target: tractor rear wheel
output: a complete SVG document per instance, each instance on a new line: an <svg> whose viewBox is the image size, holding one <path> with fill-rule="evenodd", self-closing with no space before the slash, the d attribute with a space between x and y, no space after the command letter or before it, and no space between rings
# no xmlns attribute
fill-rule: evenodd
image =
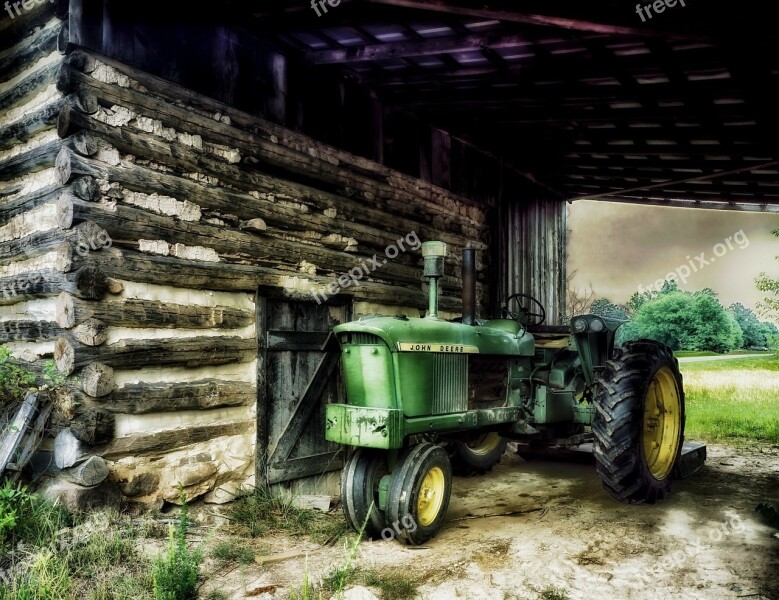
<svg viewBox="0 0 779 600"><path fill-rule="evenodd" d="M631 503L653 503L664 498L670 490L673 469L679 458L683 444L685 416L683 382L677 361L668 347L651 339L627 343L609 360L600 380L595 403L596 413L592 427L595 438L594 451L598 473L607 492L616 499Z"/></svg>
<svg viewBox="0 0 779 600"><path fill-rule="evenodd" d="M360 531L365 523L365 536L377 540L385 526L385 516L379 508L378 489L381 478L388 473L386 453L366 448L359 448L348 460L341 473L341 492L344 515L347 521L356 532Z"/></svg>
<svg viewBox="0 0 779 600"><path fill-rule="evenodd" d="M461 476L467 476L487 473L499 462L506 449L508 441L495 432L490 432L481 435L468 442L454 442L450 447L450 454L453 474Z"/></svg>
<svg viewBox="0 0 779 600"><path fill-rule="evenodd" d="M450 460L446 451L439 446L425 441L410 448L401 456L393 473L389 491L387 510L387 520L397 531L401 540L410 544L421 544L432 538L440 529L447 511L452 489L452 473Z"/></svg>

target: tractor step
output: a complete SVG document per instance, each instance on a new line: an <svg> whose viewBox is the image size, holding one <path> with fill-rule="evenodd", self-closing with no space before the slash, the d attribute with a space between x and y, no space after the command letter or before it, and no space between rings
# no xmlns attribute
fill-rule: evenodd
<svg viewBox="0 0 779 600"><path fill-rule="evenodd" d="M585 462L592 460L593 448L593 443L584 443L563 448L559 447L547 447L531 446L524 444L518 444L517 453L524 458L537 460L541 459L580 462ZM685 442L683 446L681 456L674 469L673 475L674 479L685 479L695 474L704 466L707 455L706 445L695 442Z"/></svg>
<svg viewBox="0 0 779 600"><path fill-rule="evenodd" d="M707 447L703 444L692 442L685 442L683 446L681 456L674 468L673 475L675 479L685 479L695 474L704 466L707 455Z"/></svg>

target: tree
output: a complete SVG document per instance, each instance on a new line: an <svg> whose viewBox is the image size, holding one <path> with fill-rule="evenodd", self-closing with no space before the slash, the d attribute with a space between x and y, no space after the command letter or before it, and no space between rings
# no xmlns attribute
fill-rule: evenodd
<svg viewBox="0 0 779 600"><path fill-rule="evenodd" d="M591 313L607 317L626 320L630 320L630 312L627 306L615 304L607 299L599 299L592 303L590 310Z"/></svg>
<svg viewBox="0 0 779 600"><path fill-rule="evenodd" d="M735 303L728 307L728 311L732 313L742 330L744 340L743 347L748 348L767 347L768 343L767 335L769 331L759 320L757 315L752 310L747 308L740 303Z"/></svg>
<svg viewBox="0 0 779 600"><path fill-rule="evenodd" d="M682 292L677 289L657 293L654 298L642 302L633 320L622 327L620 341L643 338L653 339L662 342L675 350L724 352L738 348L743 344L743 333L734 316L728 314L713 292L706 290L695 293Z"/></svg>
<svg viewBox="0 0 779 600"><path fill-rule="evenodd" d="M631 314L635 314L644 304L653 300L664 294L668 294L679 291L677 280L665 280L662 287L659 291L650 290L641 292L640 291L633 294L627 304L626 307Z"/></svg>
<svg viewBox="0 0 779 600"><path fill-rule="evenodd" d="M756 280L756 284L759 291L764 292L768 294L762 302L758 306L759 310L766 316L775 317L779 317L779 279L775 279L770 277L763 271ZM773 235L779 238L779 230L774 230Z"/></svg>
<svg viewBox="0 0 779 600"><path fill-rule="evenodd" d="M596 296L591 284L589 288L579 289L575 288L572 283L578 271L572 271L568 273L567 280L566 315L563 316L564 322L570 320L573 316L589 313L592 304Z"/></svg>

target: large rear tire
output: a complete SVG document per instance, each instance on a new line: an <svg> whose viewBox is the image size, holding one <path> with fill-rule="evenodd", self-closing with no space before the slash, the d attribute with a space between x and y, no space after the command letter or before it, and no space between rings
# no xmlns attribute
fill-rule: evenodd
<svg viewBox="0 0 779 600"><path fill-rule="evenodd" d="M495 432L490 432L481 435L470 441L452 443L450 447L450 454L453 474L461 476L481 475L490 471L494 466L498 464L507 447L508 441Z"/></svg>
<svg viewBox="0 0 779 600"><path fill-rule="evenodd" d="M673 470L681 454L684 436L685 419L683 382L677 361L668 347L651 339L627 343L609 360L600 380L595 401L596 413L592 427L595 438L594 451L597 469L605 490L616 499L630 503L654 503L664 498L670 490Z"/></svg>
<svg viewBox="0 0 779 600"><path fill-rule="evenodd" d="M348 459L341 473L341 495L344 514L348 523L358 533L365 523L365 536L374 539L379 539L382 531L385 527L385 514L379 509L378 496L378 488L381 478L388 473L386 453L372 449L360 448Z"/></svg>
<svg viewBox="0 0 779 600"><path fill-rule="evenodd" d="M437 534L441 527L448 508L452 486L452 475L450 459L446 451L440 446L427 442L409 448L400 458L393 474L390 486L387 509L388 523L397 528L399 538L406 543L418 545L427 541Z"/></svg>

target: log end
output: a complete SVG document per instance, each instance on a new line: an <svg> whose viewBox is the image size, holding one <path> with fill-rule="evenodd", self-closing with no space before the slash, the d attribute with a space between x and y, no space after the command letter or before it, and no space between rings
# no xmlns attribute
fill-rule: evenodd
<svg viewBox="0 0 779 600"><path fill-rule="evenodd" d="M90 318L80 324L71 331L75 339L84 344L90 346L96 346L104 344L108 338L108 327L104 322L94 318Z"/></svg>
<svg viewBox="0 0 779 600"><path fill-rule="evenodd" d="M72 227L74 218L74 208L73 197L69 191L64 191L59 197L56 204L57 225L62 229L69 229Z"/></svg>
<svg viewBox="0 0 779 600"><path fill-rule="evenodd" d="M73 84L72 71L71 66L64 62L57 73L56 86L57 90L64 94L69 94L72 90Z"/></svg>
<svg viewBox="0 0 779 600"><path fill-rule="evenodd" d="M75 366L75 349L70 341L63 337L58 337L55 343L54 358L57 367L60 372L69 375L73 373Z"/></svg>
<svg viewBox="0 0 779 600"><path fill-rule="evenodd" d="M63 23L58 36L57 43L57 49L60 54L64 55L68 52L69 48L70 35L69 34L69 23L66 19Z"/></svg>
<svg viewBox="0 0 779 600"><path fill-rule="evenodd" d="M114 389L115 385L113 369L109 366L99 363L93 363L85 367L81 374L80 381L82 390L87 394L91 396L101 398L109 395Z"/></svg>
<svg viewBox="0 0 779 600"><path fill-rule="evenodd" d="M71 467L86 458L85 453L86 449L84 444L77 438L69 428L63 430L55 437L54 446L54 458L56 466L61 469L65 469Z"/></svg>
<svg viewBox="0 0 779 600"><path fill-rule="evenodd" d="M100 200L101 196L100 188L95 179L89 176L85 176L79 178L74 181L71 187L71 191L76 197L89 202L96 202Z"/></svg>
<svg viewBox="0 0 779 600"><path fill-rule="evenodd" d="M96 138L86 131L80 131L72 135L74 147L78 153L84 156L92 156L96 154L99 148Z"/></svg>
<svg viewBox="0 0 779 600"><path fill-rule="evenodd" d="M66 292L61 292L57 298L56 313L57 322L59 326L65 329L69 329L75 326L75 312L73 299L71 295Z"/></svg>
<svg viewBox="0 0 779 600"><path fill-rule="evenodd" d="M70 149L62 147L60 150L56 158L55 165L56 174L58 182L62 185L65 185L70 179L72 175L72 169ZM58 135L59 133L59 121L58 123Z"/></svg>
<svg viewBox="0 0 779 600"><path fill-rule="evenodd" d="M81 298L95 300L100 300L104 298L109 288L108 277L98 268L94 266L85 266L78 270L75 279L76 288Z"/></svg>

